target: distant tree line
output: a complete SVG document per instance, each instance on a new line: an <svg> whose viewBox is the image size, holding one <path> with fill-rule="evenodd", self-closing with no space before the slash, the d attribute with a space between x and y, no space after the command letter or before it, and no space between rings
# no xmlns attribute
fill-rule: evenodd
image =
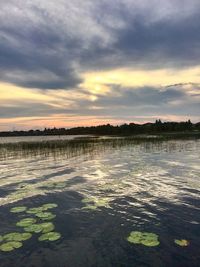
<svg viewBox="0 0 200 267"><path fill-rule="evenodd" d="M63 128L45 128L44 130L40 130L16 131L8 131L0 132L0 137L9 136L37 136L60 135L89 135L87 134L96 135L125 135L146 134L165 133L188 132L200 132L200 122L196 123L193 123L189 120L185 122L163 122L160 120L156 120L155 123L135 124L136 123L125 124L118 126L114 126L109 124L96 126L84 127L77 127L69 129Z"/></svg>

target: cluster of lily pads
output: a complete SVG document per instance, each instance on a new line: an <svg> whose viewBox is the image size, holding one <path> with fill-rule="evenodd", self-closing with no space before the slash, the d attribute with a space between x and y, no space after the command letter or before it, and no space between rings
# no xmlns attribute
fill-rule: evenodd
<svg viewBox="0 0 200 267"><path fill-rule="evenodd" d="M4 243L0 245L0 250L4 252L8 252L18 248L22 247L23 244L22 241L25 241L31 238L32 236L32 234L30 233L26 233L12 232L14 233L5 234L4 236L0 236L0 242L4 242Z"/></svg>
<svg viewBox="0 0 200 267"><path fill-rule="evenodd" d="M141 244L145 246L152 247L158 246L160 243L159 238L158 240L158 235L154 233L146 232L132 231L128 237L127 236L127 241L131 243L137 244ZM184 247L189 245L189 241L184 239L181 240L175 239L174 242L176 245Z"/></svg>
<svg viewBox="0 0 200 267"><path fill-rule="evenodd" d="M158 239L158 235L157 235L153 233L145 232L134 231L132 232L131 232L127 239L130 243L139 244L140 244L151 247L156 246L158 246L160 243Z"/></svg>
<svg viewBox="0 0 200 267"><path fill-rule="evenodd" d="M0 236L0 242L2 243L0 246L0 250L7 252L22 247L22 242L31 238L33 234L41 234L38 239L40 241L55 241L61 238L60 233L54 231L55 227L53 223L48 221L53 219L57 216L47 210L51 209L56 208L57 204L53 203L49 203L43 205L39 207L29 208L22 206L11 208L10 213L24 213L36 216L34 217L27 217L22 219L16 223L16 226L23 228L24 232L23 233L19 232L15 232L7 234Z"/></svg>
<svg viewBox="0 0 200 267"><path fill-rule="evenodd" d="M82 203L86 204L84 205L86 206L81 209L91 210L95 210L101 207L103 207L110 208L109 201L110 203L110 199L108 198L96 198L90 197L92 198L86 198L82 199Z"/></svg>

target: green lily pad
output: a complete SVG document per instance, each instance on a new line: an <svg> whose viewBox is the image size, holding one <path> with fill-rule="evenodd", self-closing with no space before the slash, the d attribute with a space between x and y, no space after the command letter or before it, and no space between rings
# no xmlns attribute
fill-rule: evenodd
<svg viewBox="0 0 200 267"><path fill-rule="evenodd" d="M42 229L42 233L47 233L52 232L55 228L54 224L50 222L46 222L48 223L42 223L41 225Z"/></svg>
<svg viewBox="0 0 200 267"><path fill-rule="evenodd" d="M41 212L34 215L43 220L50 220L55 218L57 216L55 215L50 212Z"/></svg>
<svg viewBox="0 0 200 267"><path fill-rule="evenodd" d="M46 185L45 186L45 187L55 189L61 189L66 187L66 183L64 182L52 182L54 183L50 183Z"/></svg>
<svg viewBox="0 0 200 267"><path fill-rule="evenodd" d="M184 247L184 246L188 246L189 245L189 241L184 239L180 240L175 239L174 242L178 245Z"/></svg>
<svg viewBox="0 0 200 267"><path fill-rule="evenodd" d="M136 244L140 244L151 247L158 246L160 243L158 239L158 235L157 235L153 233L145 232L144 232L135 231L131 232L127 239L128 242Z"/></svg>
<svg viewBox="0 0 200 267"><path fill-rule="evenodd" d="M93 205L87 205L81 209L86 210L96 210L97 208L97 206Z"/></svg>
<svg viewBox="0 0 200 267"><path fill-rule="evenodd" d="M55 241L59 239L60 239L61 236L60 233L56 232L48 232L50 233L46 233L42 235L37 239L40 241Z"/></svg>
<svg viewBox="0 0 200 267"><path fill-rule="evenodd" d="M10 241L18 241L18 242L27 240L31 238L32 236L32 234L30 233L24 233L12 232L14 233L10 233L3 236L3 240Z"/></svg>
<svg viewBox="0 0 200 267"><path fill-rule="evenodd" d="M3 244L0 246L0 250L4 252L9 252L14 250L15 249L22 247L22 243L21 242L17 242L11 241L13 242L8 242Z"/></svg>
<svg viewBox="0 0 200 267"><path fill-rule="evenodd" d="M49 203L45 204L41 207L43 207L43 211L44 210L52 209L57 207L59 206L55 203Z"/></svg>
<svg viewBox="0 0 200 267"><path fill-rule="evenodd" d="M47 233L53 231L55 228L54 224L50 222L46 222L48 223L34 224L24 228L25 231L27 232L38 233L42 232L43 233Z"/></svg>
<svg viewBox="0 0 200 267"><path fill-rule="evenodd" d="M88 204L89 203L94 203L95 202L93 198L84 198L84 200L83 198L81 202L84 203Z"/></svg>
<svg viewBox="0 0 200 267"><path fill-rule="evenodd" d="M88 209L95 210L99 207L103 207L110 208L109 203L110 199L106 198L84 198L83 200L82 198L82 203L84 203L87 205L83 208L81 209Z"/></svg>
<svg viewBox="0 0 200 267"><path fill-rule="evenodd" d="M21 227L25 227L29 226L33 224L35 224L36 220L37 219L31 218L26 218L24 219L23 219L18 222L17 223L16 225Z"/></svg>
<svg viewBox="0 0 200 267"><path fill-rule="evenodd" d="M103 207L110 208L109 203L110 200L106 198L99 198L101 199L97 199L95 202L95 205L98 207Z"/></svg>
<svg viewBox="0 0 200 267"><path fill-rule="evenodd" d="M142 233L138 231L134 231L133 233L132 231L127 239L130 243L139 244L141 243L142 237Z"/></svg>
<svg viewBox="0 0 200 267"><path fill-rule="evenodd" d="M142 240L141 243L142 244L146 246L151 247L157 246L161 243L156 239L154 240L150 240L146 239L147 240Z"/></svg>
<svg viewBox="0 0 200 267"><path fill-rule="evenodd" d="M40 224L33 224L31 225L30 225L24 228L24 231L32 233L38 233L42 232L43 229Z"/></svg>
<svg viewBox="0 0 200 267"><path fill-rule="evenodd" d="M34 207L36 208L31 208L26 211L26 213L30 214L34 214L44 211L44 208L42 207Z"/></svg>
<svg viewBox="0 0 200 267"><path fill-rule="evenodd" d="M27 207L23 206L18 206L20 207L14 207L10 209L10 212L15 213L19 213L23 212L27 210Z"/></svg>

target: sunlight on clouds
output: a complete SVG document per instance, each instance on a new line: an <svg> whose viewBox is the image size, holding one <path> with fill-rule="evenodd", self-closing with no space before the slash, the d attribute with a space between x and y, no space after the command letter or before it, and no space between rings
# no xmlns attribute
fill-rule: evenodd
<svg viewBox="0 0 200 267"><path fill-rule="evenodd" d="M85 80L80 86L80 88L94 95L105 95L110 92L110 89L108 85L104 84L104 78L103 80L101 76L96 76L92 74L90 75L89 73L88 77L86 74Z"/></svg>
<svg viewBox="0 0 200 267"><path fill-rule="evenodd" d="M0 102L1 106L16 106L21 105L22 102L27 103L39 103L44 104L44 103L52 107L62 108L75 106L78 99L87 99L87 98L86 94L72 90L74 91L64 90L50 90L30 89L18 87L13 85L4 83L0 83ZM96 98L91 100L93 101L97 99Z"/></svg>
<svg viewBox="0 0 200 267"><path fill-rule="evenodd" d="M191 81L194 83L200 83L200 66L199 66L188 69L180 69L182 70L174 69L148 70L121 69L119 69L106 71L88 72L83 75L84 79L84 83L81 86L90 92L96 94L98 93L103 94L107 94L109 91L109 85L121 85L125 87L131 87L154 86L164 86L172 84L181 83L186 83Z"/></svg>
<svg viewBox="0 0 200 267"><path fill-rule="evenodd" d="M51 96L46 95L48 94L43 94L41 91L36 89L32 90L25 88L18 87L10 84L2 83L0 85L0 102L7 101L26 100L37 101L41 102L44 101L48 101L52 100Z"/></svg>

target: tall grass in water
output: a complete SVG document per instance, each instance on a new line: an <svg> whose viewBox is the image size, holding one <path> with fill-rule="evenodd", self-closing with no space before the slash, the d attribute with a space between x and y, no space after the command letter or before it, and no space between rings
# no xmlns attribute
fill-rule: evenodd
<svg viewBox="0 0 200 267"><path fill-rule="evenodd" d="M148 150L152 143L154 147L162 145L164 141L176 139L188 139L192 136L161 135L155 136L139 135L141 136L124 137L94 138L82 138L70 140L60 140L48 141L30 142L8 143L0 143L0 158L17 158L29 156L51 156L64 155L68 158L78 156L85 154L94 154L111 149L119 148L123 146L126 146L142 144L144 148ZM191 139L195 139L193 135Z"/></svg>

